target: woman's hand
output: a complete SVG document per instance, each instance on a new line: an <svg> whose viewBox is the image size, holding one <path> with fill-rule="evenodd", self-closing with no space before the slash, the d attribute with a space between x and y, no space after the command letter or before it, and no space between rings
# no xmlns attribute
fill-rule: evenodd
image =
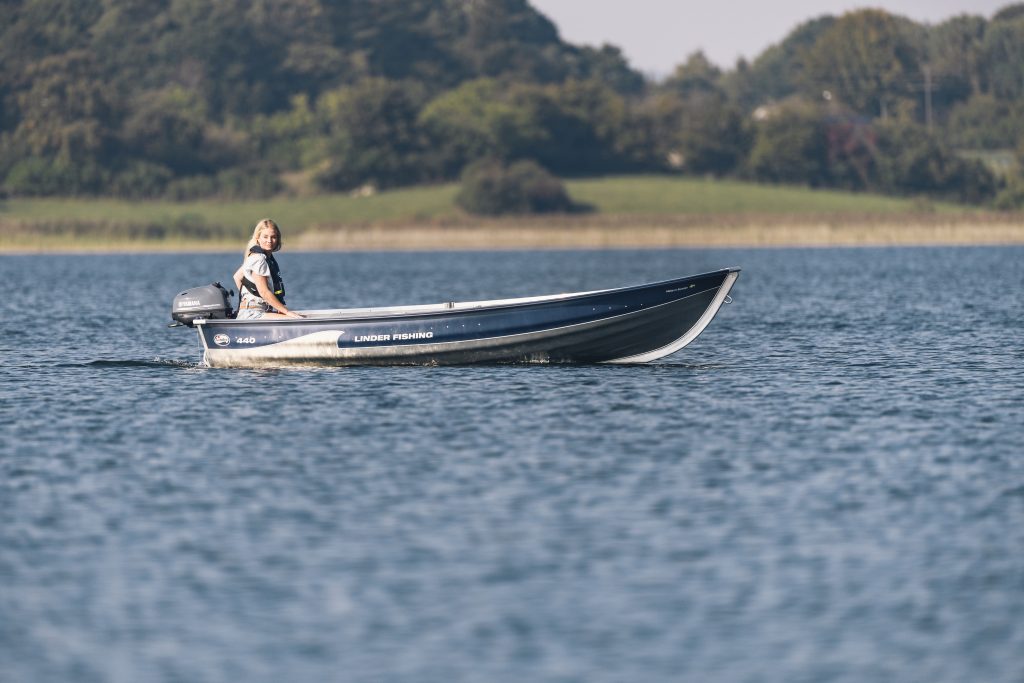
<svg viewBox="0 0 1024 683"><path fill-rule="evenodd" d="M290 318L295 318L300 319L306 317L298 313L290 310L287 311L282 314Z"/></svg>

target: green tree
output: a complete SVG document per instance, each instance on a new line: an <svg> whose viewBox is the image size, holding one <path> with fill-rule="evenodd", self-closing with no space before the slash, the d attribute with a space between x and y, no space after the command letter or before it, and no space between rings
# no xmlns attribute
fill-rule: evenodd
<svg viewBox="0 0 1024 683"><path fill-rule="evenodd" d="M770 108L763 112L756 124L754 142L748 162L750 173L757 179L772 182L803 184L814 186L828 185L830 180L828 170L828 140L824 119L818 107L797 101Z"/></svg>
<svg viewBox="0 0 1024 683"><path fill-rule="evenodd" d="M929 33L928 63L932 71L937 100L950 102L981 94L984 81L982 66L984 40L987 24L983 17L964 14L950 19L932 28Z"/></svg>
<svg viewBox="0 0 1024 683"><path fill-rule="evenodd" d="M990 95L978 95L955 106L949 116L948 139L949 143L960 148L980 150L996 150L1013 149L1024 142L1024 100L1002 100Z"/></svg>
<svg viewBox="0 0 1024 683"><path fill-rule="evenodd" d="M662 90L677 100L675 107L663 106L662 113L672 115L672 129L667 141L670 164L689 173L724 175L733 172L750 151L751 139L742 108L728 101L726 87L727 83L720 69L709 61L703 52L695 52L688 57L662 85ZM665 145L664 132L658 123L659 135ZM730 86L737 87L739 81L733 80Z"/></svg>
<svg viewBox="0 0 1024 683"><path fill-rule="evenodd" d="M622 96L635 96L640 94L646 89L646 83L642 75L630 68L620 49L611 45L606 44L597 49L586 46L568 51L567 59L569 63L569 79L579 81L595 81L603 84Z"/></svg>
<svg viewBox="0 0 1024 683"><path fill-rule="evenodd" d="M93 78L91 72L92 59L88 52L73 51L43 59L30 65L26 74L30 87L20 92L17 97L17 108L21 122L13 135L27 145L33 155L44 157L56 157L65 162L75 162L86 158L95 159L103 155L110 140L109 124L113 111L102 83Z"/></svg>
<svg viewBox="0 0 1024 683"><path fill-rule="evenodd" d="M879 183L885 191L902 194L923 194L973 203L981 203L993 199L999 188L996 178L982 163L961 158L948 149L937 136L926 131L922 126L913 123L891 122L881 127L878 163Z"/></svg>
<svg viewBox="0 0 1024 683"><path fill-rule="evenodd" d="M650 169L679 171L682 167L684 159L679 146L679 135L682 124L683 112L683 102L679 96L664 89L659 89L634 104L634 115L648 137L651 153Z"/></svg>
<svg viewBox="0 0 1024 683"><path fill-rule="evenodd" d="M886 118L895 111L900 101L915 98L916 83L920 80L919 53L912 35L914 26L909 21L878 10L858 10L844 15L823 32L803 56L805 77L812 90L819 93L827 91L841 102L864 114Z"/></svg>
<svg viewBox="0 0 1024 683"><path fill-rule="evenodd" d="M829 14L801 23L791 31L783 41L766 49L749 64L741 62L734 71L723 75L722 88L734 102L745 108L751 109L771 101L778 101L800 92L804 85L804 55L823 33L835 23L836 19Z"/></svg>
<svg viewBox="0 0 1024 683"><path fill-rule="evenodd" d="M990 92L998 98L1010 100L1024 97L1024 16L1012 19L991 23L986 32L982 49L984 62L988 75Z"/></svg>
<svg viewBox="0 0 1024 683"><path fill-rule="evenodd" d="M532 159L560 174L586 174L654 167L654 148L649 129L624 98L611 89L594 81L569 81L560 85L506 85L492 79L483 79L466 84L432 101L420 115L420 123L429 136L437 166L447 178L473 160L487 158L502 160Z"/></svg>
<svg viewBox="0 0 1024 683"><path fill-rule="evenodd" d="M247 160L247 142L242 133L216 126L208 120L203 103L198 94L176 85L159 90L140 93L132 103L131 112L126 118L121 134L122 143L130 156L165 166L178 175L207 174Z"/></svg>
<svg viewBox="0 0 1024 683"><path fill-rule="evenodd" d="M1024 3L1013 3L1002 8L993 15L993 22L1010 21L1023 17L1024 17Z"/></svg>
<svg viewBox="0 0 1024 683"><path fill-rule="evenodd" d="M112 154L114 137L110 127L114 121L114 105L108 100L105 87L91 75L92 56L86 51L75 50L30 63L25 74L26 88L18 91L14 99L19 122L14 130L0 136L0 176L8 175L6 183L9 191L16 193L47 194L61 193L72 194L92 193L100 190L104 179L103 166ZM38 187L30 188L29 182L36 182Z"/></svg>
<svg viewBox="0 0 1024 683"><path fill-rule="evenodd" d="M459 38L456 42L456 48L463 59L471 65L475 73L481 76L506 76L519 81L548 83L560 81L568 75L566 65L559 58L564 54L557 30L552 22L532 8L526 0L475 0L459 4L461 10Z"/></svg>
<svg viewBox="0 0 1024 683"><path fill-rule="evenodd" d="M548 125L553 143L543 151L552 153L537 156L546 166L558 172L584 174L607 172L624 172L653 168L655 156L651 132L627 100L610 88L594 80L582 81L571 80L559 86L552 86L556 108L552 123Z"/></svg>
<svg viewBox="0 0 1024 683"><path fill-rule="evenodd" d="M425 149L423 135L417 123L418 114L425 100L425 89L414 83L400 83L379 79L370 79L351 87L341 88L324 94L317 102L317 115L328 132L331 163L318 177L318 181L325 189L347 189L366 183L381 187L405 185L428 179L423 162Z"/></svg>
<svg viewBox="0 0 1024 683"><path fill-rule="evenodd" d="M722 94L719 84L722 74L721 70L711 62L702 51L697 51L688 56L687 61L677 66L672 75L667 78L662 86L685 98L692 98L701 96L719 98Z"/></svg>
<svg viewBox="0 0 1024 683"><path fill-rule="evenodd" d="M520 98L510 97L507 86L494 79L481 79L465 83L430 102L419 115L419 122L429 138L434 166L443 177L454 177L471 161L488 158L506 161L522 156L539 147L547 138L547 134L533 117L533 110L524 105Z"/></svg>
<svg viewBox="0 0 1024 683"><path fill-rule="evenodd" d="M289 109L271 114L254 116L249 122L248 131L252 141L254 155L276 168L294 170L317 165L327 157L326 138L323 127L318 125L315 113L307 95L300 94L292 96Z"/></svg>
<svg viewBox="0 0 1024 683"><path fill-rule="evenodd" d="M727 175L735 172L751 151L752 136L743 113L737 106L723 102L692 100L683 105L680 128L678 134L678 147L682 155L682 166L685 171L700 174Z"/></svg>
<svg viewBox="0 0 1024 683"><path fill-rule="evenodd" d="M395 81L418 81L433 92L451 87L472 76L472 71L457 53L457 42L452 27L462 19L456 4L439 3L428 0L385 0L371 3L350 1L346 2L325 2L326 13L332 18L335 44L351 55L351 66L339 74L346 83L372 76ZM354 80L344 71L353 72Z"/></svg>

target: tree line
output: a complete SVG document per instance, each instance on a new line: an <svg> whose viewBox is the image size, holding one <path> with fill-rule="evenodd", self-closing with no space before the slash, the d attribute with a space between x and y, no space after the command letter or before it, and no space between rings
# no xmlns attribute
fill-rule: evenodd
<svg viewBox="0 0 1024 683"><path fill-rule="evenodd" d="M0 4L0 189L9 196L102 195L137 198L255 197L290 191L384 188L457 179L470 165L533 162L558 176L651 172L709 175L940 198L1013 208L1024 203L1017 165L1024 141L1024 4L1010 5L990 18L963 15L929 26L873 9L811 19L753 60L722 70L697 51L665 79L653 81L632 70L616 47L578 47L561 41L555 26L523 0L17 0Z"/></svg>

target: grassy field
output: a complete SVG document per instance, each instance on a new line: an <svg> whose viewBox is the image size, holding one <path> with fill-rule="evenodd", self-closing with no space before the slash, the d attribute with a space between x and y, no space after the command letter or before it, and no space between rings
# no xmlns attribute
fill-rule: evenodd
<svg viewBox="0 0 1024 683"><path fill-rule="evenodd" d="M139 202L105 199L10 199L0 204L0 219L29 222L85 221L146 224L174 221L183 217L194 217L213 225L250 225L263 216L273 216L292 228L308 229L318 225L389 222L422 222L456 217L460 213L453 203L458 187L452 184L382 192L369 197L354 197L342 194L243 201L206 200L186 202L149 201ZM567 186L573 199L592 206L601 214L645 214L800 213L895 213L920 210L920 203L913 200L801 188L757 185L749 183L655 176L630 176L568 181ZM933 205L939 211L964 211L960 206Z"/></svg>
<svg viewBox="0 0 1024 683"><path fill-rule="evenodd" d="M921 201L862 194L795 187L762 185L735 181L682 178L667 176L632 176L589 180L571 181L567 185L574 200L593 205L599 212L606 214L648 215L793 214L834 214L838 213L881 214L919 212L922 208ZM963 212L965 208L950 204L933 204L926 208L941 212Z"/></svg>
<svg viewBox="0 0 1024 683"><path fill-rule="evenodd" d="M280 223L293 229L306 230L318 225L346 223L370 223L400 220L426 220L455 213L454 198L457 188L454 184L393 191L366 197L351 197L342 193L302 198L278 198L262 200L231 201L209 200L179 202L159 201L129 201L109 199L11 199L0 203L0 220L24 223L61 223L68 222L138 224L173 224L184 219L211 225L249 229L262 217L272 216Z"/></svg>
<svg viewBox="0 0 1024 683"><path fill-rule="evenodd" d="M567 185L572 198L593 208L593 212L570 216L482 219L464 214L453 204L458 187L453 184L390 191L360 198L343 194L247 201L135 202L105 199L12 199L0 202L0 251L131 249L237 249L258 219L270 216L280 223L292 248L400 248L407 244L422 248L509 246L521 245L590 246L801 243L800 230L811 230L806 243L850 242L875 244L902 225L917 225L914 242L928 242L929 226L941 225L939 241L950 242L950 225L974 224L971 234L953 241L978 242L980 233L990 234L989 242L1024 241L1014 217L988 215L964 206L852 193L664 176L631 176L568 181ZM839 235L844 226L852 226L845 238Z"/></svg>

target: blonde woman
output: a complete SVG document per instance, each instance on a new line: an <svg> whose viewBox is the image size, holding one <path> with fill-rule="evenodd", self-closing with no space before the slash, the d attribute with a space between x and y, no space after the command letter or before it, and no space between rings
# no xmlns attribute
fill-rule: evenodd
<svg viewBox="0 0 1024 683"><path fill-rule="evenodd" d="M240 301L237 319L280 318L299 318L304 317L288 309L284 302L285 292L278 265L273 254L282 248L281 232L277 224L271 219L263 219L256 224L253 235L246 248L243 264L235 273L233 278L240 295Z"/></svg>

